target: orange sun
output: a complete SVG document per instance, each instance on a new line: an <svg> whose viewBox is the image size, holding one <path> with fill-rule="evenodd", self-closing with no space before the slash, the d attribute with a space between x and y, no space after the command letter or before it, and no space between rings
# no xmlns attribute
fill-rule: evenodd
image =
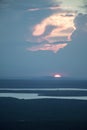
<svg viewBox="0 0 87 130"><path fill-rule="evenodd" d="M60 78L63 77L59 74L55 74L54 77L56 78Z"/></svg>

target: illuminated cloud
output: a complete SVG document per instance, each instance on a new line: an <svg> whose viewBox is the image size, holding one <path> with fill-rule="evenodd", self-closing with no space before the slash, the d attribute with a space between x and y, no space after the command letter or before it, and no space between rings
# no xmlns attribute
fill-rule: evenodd
<svg viewBox="0 0 87 130"><path fill-rule="evenodd" d="M39 8L31 8L26 10L31 12L33 11L44 10L57 10L61 7L59 6L51 6L51 7Z"/></svg>
<svg viewBox="0 0 87 130"><path fill-rule="evenodd" d="M57 45L53 44L47 44L35 46L33 47L27 48L27 50L32 51L41 51L39 50L44 51L53 51L55 53L66 46L67 46L67 43L63 43L65 44L55 44Z"/></svg>
<svg viewBox="0 0 87 130"><path fill-rule="evenodd" d="M76 16L76 12L68 10L63 9L63 7L59 6L51 6L53 7L37 8L28 9L28 11L37 11L49 9L49 10L53 10L53 12L55 12L50 15L46 17L36 24L31 27L30 30L27 40L28 42L35 43L36 45L30 48L28 48L29 51L33 51L46 50L56 52L59 50L61 49L59 48L64 48L67 44L66 42L71 41L71 36L73 32L75 29L74 20ZM58 44L53 44L54 42L58 42ZM38 46L39 45L37 43L42 44ZM56 9L56 13L55 11ZM65 45L64 43L65 42Z"/></svg>
<svg viewBox="0 0 87 130"><path fill-rule="evenodd" d="M70 15L68 14L67 16L67 13L56 13L58 14L54 14L48 17L41 21L42 22L34 26L34 30L32 34L34 36L40 36L44 34L45 33L48 26L55 26L55 27L48 35L44 36L45 41L46 39L49 40L55 37L67 37L66 41L67 40L71 40L67 38L70 37L71 33L73 32L75 28L73 20L74 20L75 16L75 14ZM71 30L68 30L69 29ZM67 31L64 31L65 30Z"/></svg>
<svg viewBox="0 0 87 130"><path fill-rule="evenodd" d="M32 9L27 9L27 11L32 11L30 12L34 11L37 11L41 9L37 8L30 8Z"/></svg>

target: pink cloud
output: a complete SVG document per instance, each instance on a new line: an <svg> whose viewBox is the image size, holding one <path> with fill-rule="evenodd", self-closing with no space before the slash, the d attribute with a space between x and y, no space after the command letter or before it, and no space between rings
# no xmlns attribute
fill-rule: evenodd
<svg viewBox="0 0 87 130"><path fill-rule="evenodd" d="M70 36L75 29L74 22L73 23L75 16L75 14L72 14L70 18L69 13L67 16L67 13L56 13L58 14L54 14L48 17L41 21L42 22L34 26L32 34L34 36L40 36L44 34L45 34L47 27L48 26L55 26L55 27L48 35L44 36L44 39L50 41L50 37L52 40L52 38L57 37L64 37L68 38L65 40L70 40ZM70 28L71 28L71 30L67 30ZM61 39L64 40L66 39ZM64 31L65 30L67 31Z"/></svg>
<svg viewBox="0 0 87 130"><path fill-rule="evenodd" d="M32 9L27 9L27 11L37 11L41 9L39 8L30 8Z"/></svg>
<svg viewBox="0 0 87 130"><path fill-rule="evenodd" d="M46 51L44 50L53 51L55 53L66 46L67 46L67 43L63 43L65 44L45 44L36 46L29 48L27 48L27 50L32 51L41 51L39 50Z"/></svg>
<svg viewBox="0 0 87 130"><path fill-rule="evenodd" d="M39 23L34 26L33 29L32 36L37 38L38 39L39 37L40 42L42 39L42 41L44 40L48 42L49 43L59 41L61 40L58 39L63 39L60 41L70 41L71 40L71 36L74 30L75 30L74 21L75 17L75 13L73 13L69 15L69 14L66 13L68 12L64 12L60 13L54 14L46 18ZM48 26L52 27L53 26L55 27L48 33L50 34L45 33L48 31L47 28ZM55 41L54 40L55 38Z"/></svg>
<svg viewBox="0 0 87 130"><path fill-rule="evenodd" d="M35 43L37 44L35 45L29 48L27 48L27 50L32 51L38 51L40 50L45 51L45 50L49 51L53 51L55 53L66 46L67 46L67 43L64 42L69 41L71 40L71 36L73 32L75 29L74 20L76 16L76 12L72 12L72 11L65 10L58 6L55 6L53 7L42 8L45 9L49 9L54 10L59 9L59 12L57 13L55 13L43 19L42 21L30 28L31 30L28 36L27 41ZM31 11L41 10L39 8L35 8L33 9L28 9ZM59 42L57 43L59 44L51 44L55 42ZM39 44L39 45L37 45L38 42ZM62 43L63 44L60 44L58 43ZM40 44L41 43L41 46Z"/></svg>
<svg viewBox="0 0 87 130"><path fill-rule="evenodd" d="M50 7L47 9L53 10L57 10L62 7L58 6L52 6L54 7Z"/></svg>
<svg viewBox="0 0 87 130"><path fill-rule="evenodd" d="M62 7L58 6L50 6L50 7L38 8L31 8L26 10L28 11L32 11L45 10L57 10Z"/></svg>

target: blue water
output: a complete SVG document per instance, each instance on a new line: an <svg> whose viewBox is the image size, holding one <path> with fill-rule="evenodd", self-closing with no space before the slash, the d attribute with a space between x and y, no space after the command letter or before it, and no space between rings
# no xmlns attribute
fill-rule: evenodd
<svg viewBox="0 0 87 130"><path fill-rule="evenodd" d="M0 93L0 97L11 97L21 99L66 99L70 100L68 99L81 100L87 100L87 96L39 96L39 95L35 93L29 94L31 93Z"/></svg>
<svg viewBox="0 0 87 130"><path fill-rule="evenodd" d="M68 99L72 100L70 99L79 100L87 100L87 81L81 81L67 80L69 81L65 80L39 80L41 81L37 80L0 80L0 97L11 97L21 99L47 99L45 98L50 99L63 99L70 100Z"/></svg>

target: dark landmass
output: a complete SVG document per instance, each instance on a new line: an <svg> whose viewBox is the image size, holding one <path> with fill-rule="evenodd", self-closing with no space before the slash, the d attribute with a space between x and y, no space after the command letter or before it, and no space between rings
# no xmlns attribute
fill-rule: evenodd
<svg viewBox="0 0 87 130"><path fill-rule="evenodd" d="M6 98L2 97L4 98L0 98L0 130L21 130L59 130L87 130L87 101L73 100L65 100L47 99L42 99L36 100L38 99L32 100L27 100L12 98Z"/></svg>

